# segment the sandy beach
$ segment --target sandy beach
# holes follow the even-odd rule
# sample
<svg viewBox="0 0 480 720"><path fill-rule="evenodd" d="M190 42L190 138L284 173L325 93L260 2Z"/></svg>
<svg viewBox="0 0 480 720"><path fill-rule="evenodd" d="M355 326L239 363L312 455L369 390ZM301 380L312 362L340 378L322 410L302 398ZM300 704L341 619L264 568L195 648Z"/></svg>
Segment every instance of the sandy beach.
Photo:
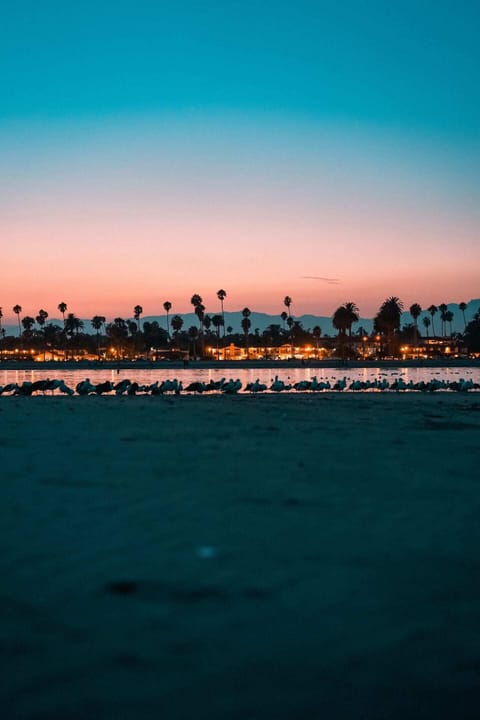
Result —
<svg viewBox="0 0 480 720"><path fill-rule="evenodd" d="M480 395L444 393L430 395L398 394L232 397L4 397L0 401L1 525L1 648L4 661L0 697L5 720L147 720L292 720L477 720L480 703L480 504L479 483Z"/></svg>

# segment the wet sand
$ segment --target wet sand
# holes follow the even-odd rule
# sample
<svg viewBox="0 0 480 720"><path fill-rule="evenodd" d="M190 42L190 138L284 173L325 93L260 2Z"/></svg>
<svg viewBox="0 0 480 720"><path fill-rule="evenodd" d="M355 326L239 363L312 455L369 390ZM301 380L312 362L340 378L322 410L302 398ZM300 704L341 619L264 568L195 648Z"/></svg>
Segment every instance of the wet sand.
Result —
<svg viewBox="0 0 480 720"><path fill-rule="evenodd" d="M477 720L480 703L480 395L441 394L427 396L392 394L245 397L3 397L0 403L0 495L1 535L0 642L3 660L0 702L6 720L146 719L327 720Z"/></svg>

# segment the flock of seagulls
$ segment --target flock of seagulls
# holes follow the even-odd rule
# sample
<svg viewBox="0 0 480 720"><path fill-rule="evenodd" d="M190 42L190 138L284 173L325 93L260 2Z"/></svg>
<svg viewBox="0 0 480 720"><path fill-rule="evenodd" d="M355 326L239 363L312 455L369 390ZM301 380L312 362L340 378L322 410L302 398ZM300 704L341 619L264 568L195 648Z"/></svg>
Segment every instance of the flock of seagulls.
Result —
<svg viewBox="0 0 480 720"><path fill-rule="evenodd" d="M149 395L181 394L185 393L198 395L212 393L235 395L241 391L253 394L268 392L274 393L287 392L315 392L332 391L336 392L349 391L357 392L364 391L416 391L423 392L446 391L466 392L480 389L480 384L462 378L452 381L433 379L428 381L406 382L400 377L390 382L386 378L371 380L349 380L346 376L332 383L328 380L319 380L315 377L309 380L302 380L295 383L288 383L275 376L270 385L257 380L246 384L245 389L240 379L223 379L208 382L194 381L184 387L182 382L177 379L158 381L148 385L142 385L126 378L116 383L109 381L102 382L95 385L87 378L78 383L74 389L66 385L63 380L53 379L40 380L31 382L25 380L22 384L10 383L0 388L0 395L29 396L40 392L52 394L56 391L70 396L77 395L81 396L110 394L134 396L138 394Z"/></svg>

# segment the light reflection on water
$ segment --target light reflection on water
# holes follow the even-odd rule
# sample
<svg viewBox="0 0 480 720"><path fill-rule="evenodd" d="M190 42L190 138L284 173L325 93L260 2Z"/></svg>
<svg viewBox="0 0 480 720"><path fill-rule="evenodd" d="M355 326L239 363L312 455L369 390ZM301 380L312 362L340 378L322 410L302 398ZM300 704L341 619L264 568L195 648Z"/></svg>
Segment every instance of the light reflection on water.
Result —
<svg viewBox="0 0 480 720"><path fill-rule="evenodd" d="M276 376L285 382L293 384L302 380L310 380L314 377L323 381L329 380L332 385L346 376L348 383L356 380L365 381L387 379L390 383L401 377L407 384L411 379L414 383L422 381L427 382L433 378L449 381L457 381L461 378L470 379L480 384L480 367L459 367L349 368L345 369L325 368L283 368L234 368L222 369L208 368L200 369L194 368L177 369L122 369L118 372L114 369L89 369L9 370L0 371L0 385L55 378L64 380L69 387L75 388L76 384L88 377L93 385L107 381L117 382L127 378L142 385L149 385L157 381L176 378L182 381L184 387L194 381L217 381L223 378L240 379L244 388L248 383L257 380L269 386Z"/></svg>

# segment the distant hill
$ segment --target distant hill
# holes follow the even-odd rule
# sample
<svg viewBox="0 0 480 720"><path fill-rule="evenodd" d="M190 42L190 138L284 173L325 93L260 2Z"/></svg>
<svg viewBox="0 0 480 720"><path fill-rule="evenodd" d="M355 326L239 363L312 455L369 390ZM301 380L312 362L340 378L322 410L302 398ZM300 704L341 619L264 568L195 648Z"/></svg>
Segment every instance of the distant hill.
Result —
<svg viewBox="0 0 480 720"><path fill-rule="evenodd" d="M336 331L333 327L331 317L312 315L308 314L299 316L293 315L295 321L301 321L303 328L311 330L314 326L319 325L322 331L322 335L335 335ZM271 324L282 325L280 315L252 312L250 316L251 326L251 333L257 329L261 332ZM232 327L233 332L242 332L241 325L242 316L240 312L225 312L225 325ZM454 331L463 331L464 327L462 314L456 303L449 303L448 308L454 315L453 327ZM480 298L468 302L465 314L467 323L472 319L474 315L480 308ZM197 316L193 313L178 313L184 321L184 330L193 325L198 326ZM353 326L353 330L363 327L367 332L371 332L373 328L373 318L360 318L359 322ZM159 323L161 327L166 328L166 315L158 316L142 316L141 323L147 321L151 322L155 320ZM18 334L18 325L9 323L3 325L8 335ZM412 322L412 318L408 312L403 312L401 326ZM63 319L49 317L47 322L63 327ZM84 330L89 333L95 333L89 320L84 319ZM438 312L434 318L435 330L438 335L440 331L440 318ZM422 320L424 316L432 317L424 309L418 321L419 327L423 328ZM171 312L170 318L177 313ZM210 316L217 313L209 312Z"/></svg>

